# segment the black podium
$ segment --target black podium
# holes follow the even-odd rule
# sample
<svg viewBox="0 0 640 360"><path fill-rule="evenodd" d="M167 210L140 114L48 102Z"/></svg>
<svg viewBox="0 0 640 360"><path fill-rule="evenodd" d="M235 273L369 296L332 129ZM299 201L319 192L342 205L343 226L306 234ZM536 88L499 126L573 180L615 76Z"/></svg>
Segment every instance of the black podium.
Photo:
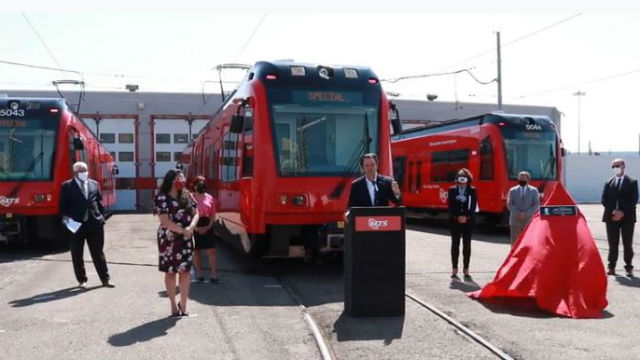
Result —
<svg viewBox="0 0 640 360"><path fill-rule="evenodd" d="M344 259L344 279L345 291L344 308L346 313L353 317L368 317L401 316L405 313L405 207L352 207L349 213L345 236Z"/></svg>

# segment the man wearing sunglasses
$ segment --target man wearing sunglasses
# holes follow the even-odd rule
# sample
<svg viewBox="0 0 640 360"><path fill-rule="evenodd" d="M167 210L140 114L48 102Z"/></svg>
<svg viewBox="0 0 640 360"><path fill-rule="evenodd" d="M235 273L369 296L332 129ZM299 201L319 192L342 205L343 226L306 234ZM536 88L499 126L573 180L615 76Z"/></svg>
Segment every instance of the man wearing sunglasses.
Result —
<svg viewBox="0 0 640 360"><path fill-rule="evenodd" d="M609 244L608 267L608 275L616 275L615 271L618 254L619 240L621 235L624 251L624 258L626 274L629 278L633 277L633 268L632 263L633 253L632 244L634 228L636 220L636 204L638 201L638 186L637 181L625 174L625 162L621 159L617 159L612 162L612 169L615 175L605 183L602 195L601 202L604 208L603 220L606 224L607 236Z"/></svg>

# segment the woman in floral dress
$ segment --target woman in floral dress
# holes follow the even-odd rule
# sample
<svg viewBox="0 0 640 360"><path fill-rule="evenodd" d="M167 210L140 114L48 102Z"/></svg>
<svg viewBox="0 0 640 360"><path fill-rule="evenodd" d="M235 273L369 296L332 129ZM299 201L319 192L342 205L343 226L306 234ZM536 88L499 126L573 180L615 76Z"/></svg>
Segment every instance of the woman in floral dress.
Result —
<svg viewBox="0 0 640 360"><path fill-rule="evenodd" d="M160 224L157 233L159 256L159 270L165 273L165 283L170 302L172 316L188 316L187 309L187 301L189 292L190 274L193 258L193 250L194 246L192 236L199 218L195 201L191 195L185 187L186 180L181 171L173 169L167 172L160 187L159 192L155 199L154 213L159 216ZM176 303L175 299L176 293L176 276L179 280L180 292L180 302Z"/></svg>

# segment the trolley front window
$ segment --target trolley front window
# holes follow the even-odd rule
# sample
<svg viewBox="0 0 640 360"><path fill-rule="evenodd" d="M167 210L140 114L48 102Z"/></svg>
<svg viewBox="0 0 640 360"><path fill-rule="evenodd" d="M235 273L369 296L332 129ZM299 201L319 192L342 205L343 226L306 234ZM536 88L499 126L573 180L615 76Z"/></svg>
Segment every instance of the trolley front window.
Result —
<svg viewBox="0 0 640 360"><path fill-rule="evenodd" d="M365 153L378 151L378 112L377 107L361 106L338 106L334 105L310 106L294 104L273 105L273 114L276 154L279 173L286 176L339 176L359 173L359 159Z"/></svg>
<svg viewBox="0 0 640 360"><path fill-rule="evenodd" d="M513 129L509 130L504 129L503 135L507 161L509 178L512 180L517 180L517 174L521 171L528 171L531 175L532 180L555 180L557 177L557 160L556 133L552 131L523 131Z"/></svg>
<svg viewBox="0 0 640 360"><path fill-rule="evenodd" d="M49 118L45 117L37 118L24 117L26 118L14 119L0 118L0 181L33 180L39 181L52 180L53 159L55 147L58 122L57 118Z"/></svg>

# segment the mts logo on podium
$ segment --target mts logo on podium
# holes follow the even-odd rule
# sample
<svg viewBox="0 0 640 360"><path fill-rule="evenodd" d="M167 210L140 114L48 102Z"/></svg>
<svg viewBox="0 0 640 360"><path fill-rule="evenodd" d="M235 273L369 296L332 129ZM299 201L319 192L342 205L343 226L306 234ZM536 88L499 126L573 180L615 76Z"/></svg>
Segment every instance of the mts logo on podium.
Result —
<svg viewBox="0 0 640 360"><path fill-rule="evenodd" d="M355 229L357 232L362 231L400 231L402 227L401 226L401 216L358 216L356 218Z"/></svg>

